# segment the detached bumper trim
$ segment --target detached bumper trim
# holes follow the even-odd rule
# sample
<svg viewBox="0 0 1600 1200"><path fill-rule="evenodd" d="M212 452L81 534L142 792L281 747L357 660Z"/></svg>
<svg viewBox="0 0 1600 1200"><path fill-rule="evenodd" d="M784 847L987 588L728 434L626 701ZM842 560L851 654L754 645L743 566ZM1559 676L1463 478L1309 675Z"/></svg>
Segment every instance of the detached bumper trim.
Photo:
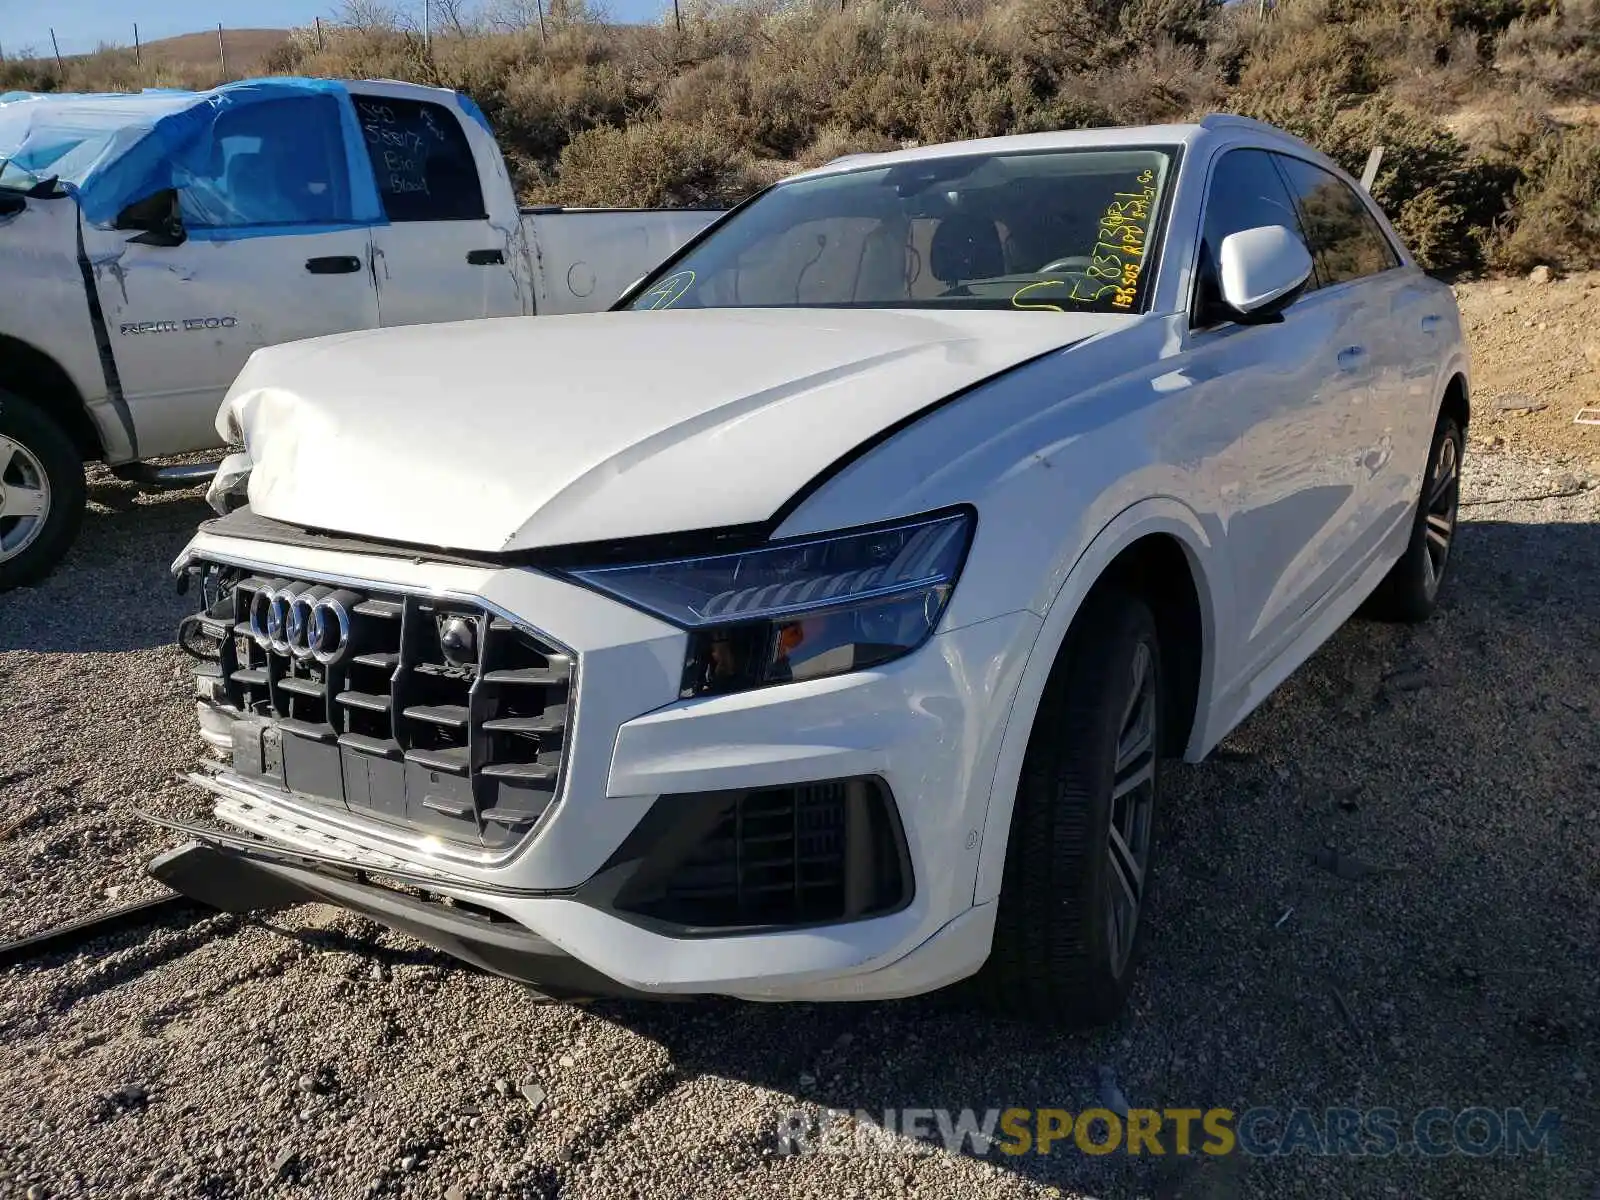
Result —
<svg viewBox="0 0 1600 1200"><path fill-rule="evenodd" d="M356 912L483 970L530 985L542 993L558 999L605 997L661 999L623 985L559 949L546 939L514 921L403 894L360 879L253 857L250 851L192 841L160 856L149 865L149 873L176 891L214 907L236 912L278 908L305 902L325 902Z"/></svg>

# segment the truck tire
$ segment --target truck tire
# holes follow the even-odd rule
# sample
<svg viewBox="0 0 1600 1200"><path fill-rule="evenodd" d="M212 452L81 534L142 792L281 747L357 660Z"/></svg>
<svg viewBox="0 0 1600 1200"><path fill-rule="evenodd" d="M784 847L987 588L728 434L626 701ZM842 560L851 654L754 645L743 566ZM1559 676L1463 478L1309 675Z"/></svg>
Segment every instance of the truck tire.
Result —
<svg viewBox="0 0 1600 1200"><path fill-rule="evenodd" d="M1452 557L1459 512L1460 471L1465 443L1461 427L1451 415L1440 414L1435 429L1407 549L1365 603L1361 614L1376 620L1399 623L1421 623L1433 613Z"/></svg>
<svg viewBox="0 0 1600 1200"><path fill-rule="evenodd" d="M1143 600L1114 588L1096 592L1079 616L1046 685L1025 752L1009 834L996 927L990 956L973 982L984 1005L1006 1016L1055 1025L1088 1026L1110 1022L1122 1009L1130 987L1149 890L1164 704L1160 649L1154 617Z"/></svg>
<svg viewBox="0 0 1600 1200"><path fill-rule="evenodd" d="M69 435L30 400L0 389L0 591L39 581L67 553L81 525L86 502L83 460Z"/></svg>

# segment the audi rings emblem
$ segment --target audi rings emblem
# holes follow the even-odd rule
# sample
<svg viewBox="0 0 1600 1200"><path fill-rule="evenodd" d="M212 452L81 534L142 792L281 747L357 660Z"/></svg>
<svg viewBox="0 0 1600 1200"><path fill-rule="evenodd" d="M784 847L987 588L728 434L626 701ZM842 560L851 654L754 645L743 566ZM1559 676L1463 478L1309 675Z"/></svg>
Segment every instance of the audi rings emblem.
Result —
<svg viewBox="0 0 1600 1200"><path fill-rule="evenodd" d="M326 665L339 661L348 649L351 631L350 610L361 598L347 591L311 586L297 592L293 584L272 584L257 590L252 597L249 612L249 630L256 642L264 648L302 660L313 659Z"/></svg>

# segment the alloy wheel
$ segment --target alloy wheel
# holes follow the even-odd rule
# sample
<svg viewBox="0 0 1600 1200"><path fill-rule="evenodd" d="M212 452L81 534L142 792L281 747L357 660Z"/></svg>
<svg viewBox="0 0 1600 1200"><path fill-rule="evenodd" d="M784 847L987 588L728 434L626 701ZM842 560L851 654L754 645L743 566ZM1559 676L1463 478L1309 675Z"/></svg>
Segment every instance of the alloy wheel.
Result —
<svg viewBox="0 0 1600 1200"><path fill-rule="evenodd" d="M51 494L48 477L39 458L22 443L0 434L0 563L18 556L36 540L44 528L50 512Z"/></svg>
<svg viewBox="0 0 1600 1200"><path fill-rule="evenodd" d="M1450 552L1458 516L1460 489L1460 461L1455 436L1447 434L1441 443L1433 473L1426 486L1424 503L1425 523L1424 585L1429 598L1436 594L1443 577Z"/></svg>
<svg viewBox="0 0 1600 1200"><path fill-rule="evenodd" d="M1129 690L1119 728L1106 849L1107 861L1105 874L1107 939L1113 973L1121 977L1130 960L1145 892L1152 843L1157 739L1156 673L1152 650L1146 642L1139 642L1129 668Z"/></svg>

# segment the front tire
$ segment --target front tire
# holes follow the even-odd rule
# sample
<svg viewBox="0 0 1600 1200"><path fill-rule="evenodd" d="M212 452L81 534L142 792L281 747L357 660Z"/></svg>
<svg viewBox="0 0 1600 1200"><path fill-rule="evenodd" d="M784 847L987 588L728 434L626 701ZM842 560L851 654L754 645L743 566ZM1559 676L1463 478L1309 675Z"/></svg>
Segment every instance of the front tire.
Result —
<svg viewBox="0 0 1600 1200"><path fill-rule="evenodd" d="M0 389L0 591L32 583L44 577L65 554L78 533L87 501L82 458L68 435L29 400Z"/></svg>
<svg viewBox="0 0 1600 1200"><path fill-rule="evenodd" d="M1093 595L1078 618L1047 683L1026 749L1011 824L992 951L975 982L987 1005L1005 1015L1052 1024L1087 1027L1112 1020L1125 1005L1137 959L1150 880L1164 703L1160 647L1154 617L1142 600L1111 588Z"/></svg>
<svg viewBox="0 0 1600 1200"><path fill-rule="evenodd" d="M1420 623L1434 612L1452 555L1459 514L1461 464L1464 450L1463 430L1452 415L1440 414L1435 430L1407 549L1368 600L1364 613L1378 620L1402 623Z"/></svg>

